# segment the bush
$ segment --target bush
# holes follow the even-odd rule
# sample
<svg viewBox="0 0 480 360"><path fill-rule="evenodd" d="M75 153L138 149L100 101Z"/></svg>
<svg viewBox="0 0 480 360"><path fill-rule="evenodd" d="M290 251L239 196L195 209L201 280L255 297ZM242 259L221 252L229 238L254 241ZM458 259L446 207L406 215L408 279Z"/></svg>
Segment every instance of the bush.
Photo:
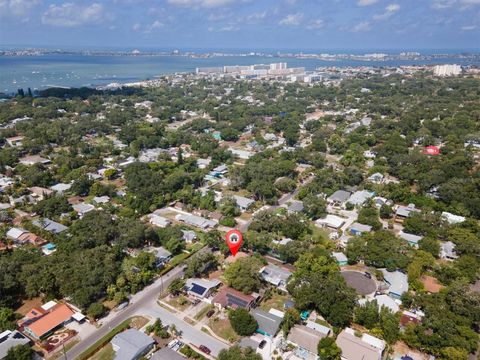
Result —
<svg viewBox="0 0 480 360"><path fill-rule="evenodd" d="M95 320L102 317L105 313L106 309L104 305L102 303L98 303L98 302L90 305L87 311L88 316Z"/></svg>

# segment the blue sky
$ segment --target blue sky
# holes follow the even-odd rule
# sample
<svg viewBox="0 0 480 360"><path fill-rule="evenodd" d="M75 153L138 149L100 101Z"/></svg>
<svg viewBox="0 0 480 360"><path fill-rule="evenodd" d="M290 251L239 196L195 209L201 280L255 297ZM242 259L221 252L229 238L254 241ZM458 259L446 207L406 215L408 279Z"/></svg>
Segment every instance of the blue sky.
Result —
<svg viewBox="0 0 480 360"><path fill-rule="evenodd" d="M77 1L25 0L0 0L0 45L12 44L35 46L57 46L150 48L220 48L281 49L480 49L480 0L244 0L81 0Z"/></svg>

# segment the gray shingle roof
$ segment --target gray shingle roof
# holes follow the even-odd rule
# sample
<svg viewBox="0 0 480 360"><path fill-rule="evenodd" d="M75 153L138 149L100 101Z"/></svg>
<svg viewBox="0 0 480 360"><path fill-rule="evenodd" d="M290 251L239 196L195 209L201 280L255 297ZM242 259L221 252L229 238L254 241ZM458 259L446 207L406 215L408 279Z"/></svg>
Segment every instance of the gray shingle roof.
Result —
<svg viewBox="0 0 480 360"><path fill-rule="evenodd" d="M145 334L135 329L129 329L116 335L111 341L112 344L116 349L117 347L115 359L118 360L132 360L146 351L154 342L154 340Z"/></svg>
<svg viewBox="0 0 480 360"><path fill-rule="evenodd" d="M277 333L279 328L282 321L282 318L259 309L251 309L251 314L256 320L258 324L258 330L259 330L269 335L273 336Z"/></svg>

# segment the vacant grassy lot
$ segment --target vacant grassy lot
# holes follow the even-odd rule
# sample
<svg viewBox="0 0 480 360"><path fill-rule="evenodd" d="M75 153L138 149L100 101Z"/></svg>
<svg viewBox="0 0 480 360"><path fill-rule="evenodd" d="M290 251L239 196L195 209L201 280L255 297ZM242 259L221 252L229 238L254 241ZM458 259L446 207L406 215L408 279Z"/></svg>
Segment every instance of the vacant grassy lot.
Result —
<svg viewBox="0 0 480 360"><path fill-rule="evenodd" d="M209 321L208 325L216 335L232 343L239 340L240 338L235 332L231 326L229 319L220 319L216 317L212 317Z"/></svg>

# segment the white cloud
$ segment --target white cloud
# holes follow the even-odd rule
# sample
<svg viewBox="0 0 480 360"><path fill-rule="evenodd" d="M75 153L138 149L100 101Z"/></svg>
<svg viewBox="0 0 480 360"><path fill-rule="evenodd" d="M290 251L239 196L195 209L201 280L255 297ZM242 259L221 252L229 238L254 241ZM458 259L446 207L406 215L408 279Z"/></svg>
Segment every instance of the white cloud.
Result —
<svg viewBox="0 0 480 360"><path fill-rule="evenodd" d="M457 8L461 10L463 10L472 6L480 5L480 0L432 0L432 2L431 7L436 10L441 10L453 8Z"/></svg>
<svg viewBox="0 0 480 360"><path fill-rule="evenodd" d="M6 17L11 16L20 17L25 16L30 13L30 11L32 8L40 3L40 0L0 0L0 17Z"/></svg>
<svg viewBox="0 0 480 360"><path fill-rule="evenodd" d="M473 25L466 25L468 26L464 26L460 29L463 31L471 31L477 29L477 26Z"/></svg>
<svg viewBox="0 0 480 360"><path fill-rule="evenodd" d="M399 4L390 4L385 8L385 12L381 14L377 14L372 17L376 20L385 20L389 18L401 9Z"/></svg>
<svg viewBox="0 0 480 360"><path fill-rule="evenodd" d="M193 7L197 7L212 8L224 6L234 2L234 0L168 0L168 3L176 6Z"/></svg>
<svg viewBox="0 0 480 360"><path fill-rule="evenodd" d="M140 30L141 28L141 24L137 23L135 23L132 27L133 30L136 31Z"/></svg>
<svg viewBox="0 0 480 360"><path fill-rule="evenodd" d="M288 15L284 18L279 21L279 25L286 26L299 26L303 18L303 13L297 13L295 14L290 14Z"/></svg>
<svg viewBox="0 0 480 360"><path fill-rule="evenodd" d="M371 25L369 21L363 21L353 27L352 31L357 32L362 32L371 30Z"/></svg>
<svg viewBox="0 0 480 360"><path fill-rule="evenodd" d="M325 22L323 20L319 19L310 23L307 27L307 29L313 30L323 28L325 24Z"/></svg>
<svg viewBox="0 0 480 360"><path fill-rule="evenodd" d="M253 13L247 16L246 19L246 20L250 22L255 21L259 21L265 19L265 18L267 14L266 12L256 12L258 13Z"/></svg>
<svg viewBox="0 0 480 360"><path fill-rule="evenodd" d="M374 4L378 2L378 0L358 0L357 5L360 6L369 6Z"/></svg>
<svg viewBox="0 0 480 360"><path fill-rule="evenodd" d="M64 27L73 27L88 24L98 23L102 19L104 14L102 4L94 3L88 6L81 6L70 3L65 3L61 5L50 5L47 10L42 16L42 23L48 25Z"/></svg>

